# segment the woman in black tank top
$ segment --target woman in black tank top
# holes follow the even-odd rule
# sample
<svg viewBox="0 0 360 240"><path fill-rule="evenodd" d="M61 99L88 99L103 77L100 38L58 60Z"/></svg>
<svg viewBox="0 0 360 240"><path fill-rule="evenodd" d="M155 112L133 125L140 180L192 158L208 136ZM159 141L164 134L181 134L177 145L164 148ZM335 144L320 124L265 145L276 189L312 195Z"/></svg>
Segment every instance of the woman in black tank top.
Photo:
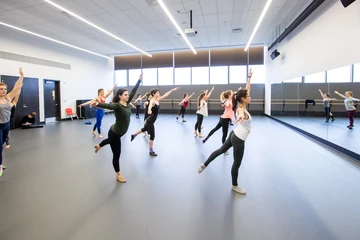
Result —
<svg viewBox="0 0 360 240"><path fill-rule="evenodd" d="M149 147L149 154L152 156L157 156L153 149L153 143L155 136L155 129L154 124L157 118L160 109L159 102L163 99L167 97L174 91L179 89L181 88L177 87L167 92L162 96L161 97L159 89L153 89L150 91L151 99L147 111L149 115L145 121L145 123L144 127L136 132L135 134L131 135L131 141L133 141L136 136L141 133L148 132L150 136Z"/></svg>

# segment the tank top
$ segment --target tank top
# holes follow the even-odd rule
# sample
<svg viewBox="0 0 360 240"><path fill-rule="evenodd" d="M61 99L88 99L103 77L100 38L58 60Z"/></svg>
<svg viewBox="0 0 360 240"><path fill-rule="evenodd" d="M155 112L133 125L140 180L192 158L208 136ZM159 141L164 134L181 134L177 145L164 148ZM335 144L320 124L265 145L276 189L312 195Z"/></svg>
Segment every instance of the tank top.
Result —
<svg viewBox="0 0 360 240"><path fill-rule="evenodd" d="M140 99L137 101L137 105L140 105L140 107L142 103L142 99Z"/></svg>
<svg viewBox="0 0 360 240"><path fill-rule="evenodd" d="M98 98L100 99L100 103L105 103L106 101L106 99L99 97ZM99 107L97 107L97 111L98 110L104 111L104 109Z"/></svg>
<svg viewBox="0 0 360 240"><path fill-rule="evenodd" d="M234 112L232 108L233 106L231 101L227 100L224 104L225 110L222 116L220 117L224 119L228 118L232 120L234 119Z"/></svg>
<svg viewBox="0 0 360 240"><path fill-rule="evenodd" d="M326 109L326 107L330 107L330 102L329 102L325 99L323 99L323 105Z"/></svg>
<svg viewBox="0 0 360 240"><path fill-rule="evenodd" d="M189 101L187 100L185 100L182 105L185 109L188 105Z"/></svg>
<svg viewBox="0 0 360 240"><path fill-rule="evenodd" d="M13 106L9 100L5 98L6 99L6 103L4 104L0 103L0 124L8 123L10 121L11 111L12 106Z"/></svg>
<svg viewBox="0 0 360 240"><path fill-rule="evenodd" d="M148 118L148 121L152 122L153 124L156 120L159 112L160 106L156 104L151 108L152 113L151 114Z"/></svg>
<svg viewBox="0 0 360 240"><path fill-rule="evenodd" d="M198 109L196 113L204 116L208 116L208 112L207 103L206 101L203 101L204 104L199 108L201 109Z"/></svg>
<svg viewBox="0 0 360 240"><path fill-rule="evenodd" d="M245 112L248 116L249 117L248 119L243 121L243 122L238 124L238 125L234 130L234 134L240 139L244 141L246 140L250 132L251 128L252 121L252 117L251 116L247 110L245 110Z"/></svg>

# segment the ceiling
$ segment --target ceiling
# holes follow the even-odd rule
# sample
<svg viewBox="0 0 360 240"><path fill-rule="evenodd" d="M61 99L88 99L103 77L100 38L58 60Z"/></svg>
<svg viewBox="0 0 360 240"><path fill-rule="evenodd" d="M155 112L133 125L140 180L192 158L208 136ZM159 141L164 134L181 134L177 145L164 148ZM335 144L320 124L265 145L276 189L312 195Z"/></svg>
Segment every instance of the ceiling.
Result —
<svg viewBox="0 0 360 240"><path fill-rule="evenodd" d="M64 7L136 46L142 50L150 52L181 49L189 49L182 37L175 37L177 31L158 3L147 0L52 0L56 3ZM184 29L189 27L189 10L193 11L193 28L198 32L197 36L188 38L195 48L210 48L230 46L245 46L267 1L268 0L163 0L179 25ZM0 21L19 27L105 55L113 55L136 52L135 50L54 7L41 0L0 0ZM253 41L253 45L269 45L279 34L279 28L283 30L287 26L313 1L310 0L273 0L269 9ZM242 28L240 33L232 33L233 28ZM0 31L5 27L0 25Z"/></svg>

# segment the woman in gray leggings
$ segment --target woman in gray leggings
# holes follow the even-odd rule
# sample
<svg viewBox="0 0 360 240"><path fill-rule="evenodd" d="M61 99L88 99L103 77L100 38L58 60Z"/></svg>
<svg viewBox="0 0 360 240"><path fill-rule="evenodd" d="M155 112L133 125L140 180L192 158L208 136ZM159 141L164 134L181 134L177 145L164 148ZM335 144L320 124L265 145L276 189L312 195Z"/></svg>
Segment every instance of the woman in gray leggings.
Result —
<svg viewBox="0 0 360 240"><path fill-rule="evenodd" d="M234 160L231 171L232 179L232 190L240 194L246 194L245 190L238 186L237 180L238 178L238 171L240 167L243 157L245 146L245 141L251 129L252 117L246 109L247 104L249 104L251 100L250 95L250 82L252 74L252 70L250 69L247 82L246 89L237 91L235 98L239 104L237 111L238 118L236 122L239 123L236 129L231 132L230 135L223 145L217 150L212 153L206 161L206 162L202 164L198 170L200 174L215 158L229 150L233 146L233 152Z"/></svg>

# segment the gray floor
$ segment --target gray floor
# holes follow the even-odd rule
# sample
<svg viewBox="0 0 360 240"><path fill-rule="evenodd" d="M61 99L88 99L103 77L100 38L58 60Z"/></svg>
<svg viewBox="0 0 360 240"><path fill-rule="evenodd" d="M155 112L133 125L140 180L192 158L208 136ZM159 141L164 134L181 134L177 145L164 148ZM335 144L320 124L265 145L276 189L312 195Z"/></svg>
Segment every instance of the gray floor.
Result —
<svg viewBox="0 0 360 240"><path fill-rule="evenodd" d="M335 121L326 123L324 118L316 117L276 117L279 119L290 124L324 139L329 141L354 152L360 154L360 140L359 136L360 132L360 126L358 122L356 118L354 124L355 127L351 130L346 127L350 124L348 118L343 118L337 117Z"/></svg>
<svg viewBox="0 0 360 240"><path fill-rule="evenodd" d="M176 240L209 239L260 239L288 240L293 239L343 239L350 240L359 238L360 209L358 204L360 196L360 164L319 145L272 120L264 117L254 117L253 128L247 141L244 159L240 169L239 184L248 191L245 197L230 191L231 184L230 171L233 154L221 156L200 175L196 172L198 167L214 149L221 145L221 132L216 132L204 146L200 140L193 137L193 126L196 116L187 116L188 123L177 122L174 116L161 115L156 123L157 133L154 148L159 156L152 159L148 154L147 137L140 136L130 143L130 134L141 126L141 121L133 118L127 135L123 137L121 164L122 172L128 182L124 184L116 182L111 162L111 151L108 146L95 155L92 146L100 140L90 136L91 126L85 125L83 120L49 124L44 129L16 130L11 132L12 147L4 152L4 163L8 168L0 179L0 240L48 240L149 239L153 240L168 239ZM216 124L218 117L209 117L204 120L204 135ZM113 114L104 117L104 134L114 120Z"/></svg>

